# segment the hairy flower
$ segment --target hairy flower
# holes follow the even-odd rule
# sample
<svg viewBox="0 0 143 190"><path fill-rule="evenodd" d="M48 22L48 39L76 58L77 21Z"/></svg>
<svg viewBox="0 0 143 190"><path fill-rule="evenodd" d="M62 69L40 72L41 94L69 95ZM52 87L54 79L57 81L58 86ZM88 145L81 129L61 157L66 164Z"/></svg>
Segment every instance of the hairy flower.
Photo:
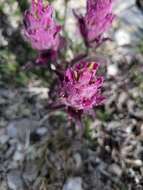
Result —
<svg viewBox="0 0 143 190"><path fill-rule="evenodd" d="M78 20L80 31L83 37L86 44L87 45L88 45L94 42L100 43L103 39L103 33L107 31L111 25L113 20L114 20L115 16L112 12L113 0L87 0L87 11L85 15L86 16L79 15L75 13L75 15Z"/></svg>
<svg viewBox="0 0 143 190"><path fill-rule="evenodd" d="M39 51L48 50L50 49L57 50L59 46L60 40L60 38L59 33L61 29L61 25L60 27L53 18L53 9L51 5L44 6L42 0L32 0L32 2L31 9L25 12L24 21L24 28L23 32L25 37L31 44L33 48L39 50Z"/></svg>
<svg viewBox="0 0 143 190"><path fill-rule="evenodd" d="M80 110L87 111L93 108L93 106L96 106L102 103L104 98L101 94L101 89L103 82L103 76L97 77L95 75L98 68L98 64L94 62L89 63L85 61L80 61L75 67L67 69L65 73L64 79L62 82L61 93L61 97L62 103L63 103L67 106L78 111Z"/></svg>

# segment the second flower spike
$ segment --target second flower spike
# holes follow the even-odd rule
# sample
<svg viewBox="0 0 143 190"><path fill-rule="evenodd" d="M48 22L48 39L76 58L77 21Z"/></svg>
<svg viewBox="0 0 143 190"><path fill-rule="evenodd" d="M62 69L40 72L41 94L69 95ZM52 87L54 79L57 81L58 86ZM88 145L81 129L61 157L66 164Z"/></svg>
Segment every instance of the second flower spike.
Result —
<svg viewBox="0 0 143 190"><path fill-rule="evenodd" d="M86 12L85 16L79 15L75 12L74 12L76 17L78 21L81 34L84 39L86 45L89 46L93 44L94 43L100 44L103 40L103 34L108 30L112 23L115 17L115 16L112 12L113 0L87 0L87 5Z"/></svg>

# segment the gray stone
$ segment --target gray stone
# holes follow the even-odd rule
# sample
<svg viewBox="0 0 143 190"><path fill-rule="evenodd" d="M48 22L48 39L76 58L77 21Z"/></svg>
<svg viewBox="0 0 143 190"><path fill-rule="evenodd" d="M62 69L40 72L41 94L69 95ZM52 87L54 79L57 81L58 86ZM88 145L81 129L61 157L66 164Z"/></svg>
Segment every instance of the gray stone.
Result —
<svg viewBox="0 0 143 190"><path fill-rule="evenodd" d="M17 130L13 123L10 123L7 128L7 133L9 137L13 138L17 137Z"/></svg>
<svg viewBox="0 0 143 190"><path fill-rule="evenodd" d="M27 138L27 135L31 132L32 132L38 128L39 124L39 122L31 119L22 119L18 120L15 120L9 123L9 124L7 128L7 132L9 136L13 138L17 138L21 140L23 142L25 142Z"/></svg>
<svg viewBox="0 0 143 190"><path fill-rule="evenodd" d="M6 99L2 97L0 97L0 105L2 105L6 103Z"/></svg>
<svg viewBox="0 0 143 190"><path fill-rule="evenodd" d="M9 136L7 135L4 135L0 136L0 144L4 144L8 142L9 138Z"/></svg>

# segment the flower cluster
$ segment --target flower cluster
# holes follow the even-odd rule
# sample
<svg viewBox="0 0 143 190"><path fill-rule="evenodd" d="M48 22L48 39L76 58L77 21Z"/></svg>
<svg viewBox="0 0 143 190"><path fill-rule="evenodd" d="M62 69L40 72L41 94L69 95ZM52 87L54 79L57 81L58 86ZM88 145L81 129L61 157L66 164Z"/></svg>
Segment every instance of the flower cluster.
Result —
<svg viewBox="0 0 143 190"><path fill-rule="evenodd" d="M88 0L87 3L87 8L85 16L79 15L75 12L74 12L76 17L78 21L81 34L83 37L86 45L89 46L95 42L97 43L101 43L103 39L103 33L107 31L111 25L115 17L115 16L112 12L113 0Z"/></svg>
<svg viewBox="0 0 143 190"><path fill-rule="evenodd" d="M24 28L23 32L25 37L31 44L33 48L38 50L41 51L52 49L53 50L57 50L59 47L60 42L60 38L59 33L61 29L61 26L57 24L55 20L53 18L53 9L51 5L44 6L42 0L37 0L39 1L32 0L32 2L31 9L25 12L24 21Z"/></svg>
<svg viewBox="0 0 143 190"><path fill-rule="evenodd" d="M61 100L66 106L74 108L76 110L89 110L93 108L93 106L97 106L103 102L104 98L101 94L101 88L103 84L103 76L97 77L95 75L99 65L97 63L93 62L90 63L85 61L81 61L81 62L77 64L74 68L70 68L65 71L65 74L63 82L62 80L61 95Z"/></svg>
<svg viewBox="0 0 143 190"><path fill-rule="evenodd" d="M54 106L59 108L64 106L76 121L80 121L82 113L88 112L94 107L103 103L104 97L102 94L101 89L103 85L103 76L96 77L96 73L100 63L100 61L95 60L91 62L87 61L89 59L84 59L79 55L77 55L78 59L77 61L76 57L69 62L63 60L64 56L61 56L58 60L58 65L56 63L58 56L58 52L61 47L64 47L64 43L66 43L66 40L60 36L61 27L56 21L53 17L53 7L49 4L46 6L44 5L42 0L32 0L31 9L25 12L24 21L24 28L23 30L25 38L30 42L33 48L39 51L39 55L36 61L37 64L46 63L50 64L51 61L54 66L54 71L57 75L60 82L60 94L56 93L58 97L59 103ZM93 45L91 44L97 43L99 46L104 40L103 34L110 26L115 17L112 11L113 0L87 0L86 14L83 16L78 14L74 12L78 20L79 28L85 43L87 49ZM50 94L55 94L52 90L54 89L53 85L50 90ZM70 65L63 65L63 63L68 64Z"/></svg>

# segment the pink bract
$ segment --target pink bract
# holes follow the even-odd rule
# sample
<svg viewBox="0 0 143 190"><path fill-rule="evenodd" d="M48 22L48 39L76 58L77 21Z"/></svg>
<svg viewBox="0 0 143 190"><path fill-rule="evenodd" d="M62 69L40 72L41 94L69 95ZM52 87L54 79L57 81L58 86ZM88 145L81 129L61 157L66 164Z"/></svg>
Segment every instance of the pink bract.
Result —
<svg viewBox="0 0 143 190"><path fill-rule="evenodd" d="M98 68L98 64L94 62L89 63L84 61L79 62L74 68L70 68L66 70L65 74L64 79L62 82L61 93L61 97L62 103L63 103L67 106L72 108L76 110L82 110L86 111L92 109L94 105L95 106L99 105L103 103L104 98L101 94L101 88L103 84L103 76L97 77L95 75Z"/></svg>
<svg viewBox="0 0 143 190"><path fill-rule="evenodd" d="M33 48L38 50L41 51L50 49L57 50L59 46L60 42L60 38L59 33L61 29L61 26L57 24L53 17L53 9L51 5L44 6L42 0L36 0L38 1L32 0L32 4L30 10L26 11L24 17L24 28L23 32L25 37L31 44Z"/></svg>

